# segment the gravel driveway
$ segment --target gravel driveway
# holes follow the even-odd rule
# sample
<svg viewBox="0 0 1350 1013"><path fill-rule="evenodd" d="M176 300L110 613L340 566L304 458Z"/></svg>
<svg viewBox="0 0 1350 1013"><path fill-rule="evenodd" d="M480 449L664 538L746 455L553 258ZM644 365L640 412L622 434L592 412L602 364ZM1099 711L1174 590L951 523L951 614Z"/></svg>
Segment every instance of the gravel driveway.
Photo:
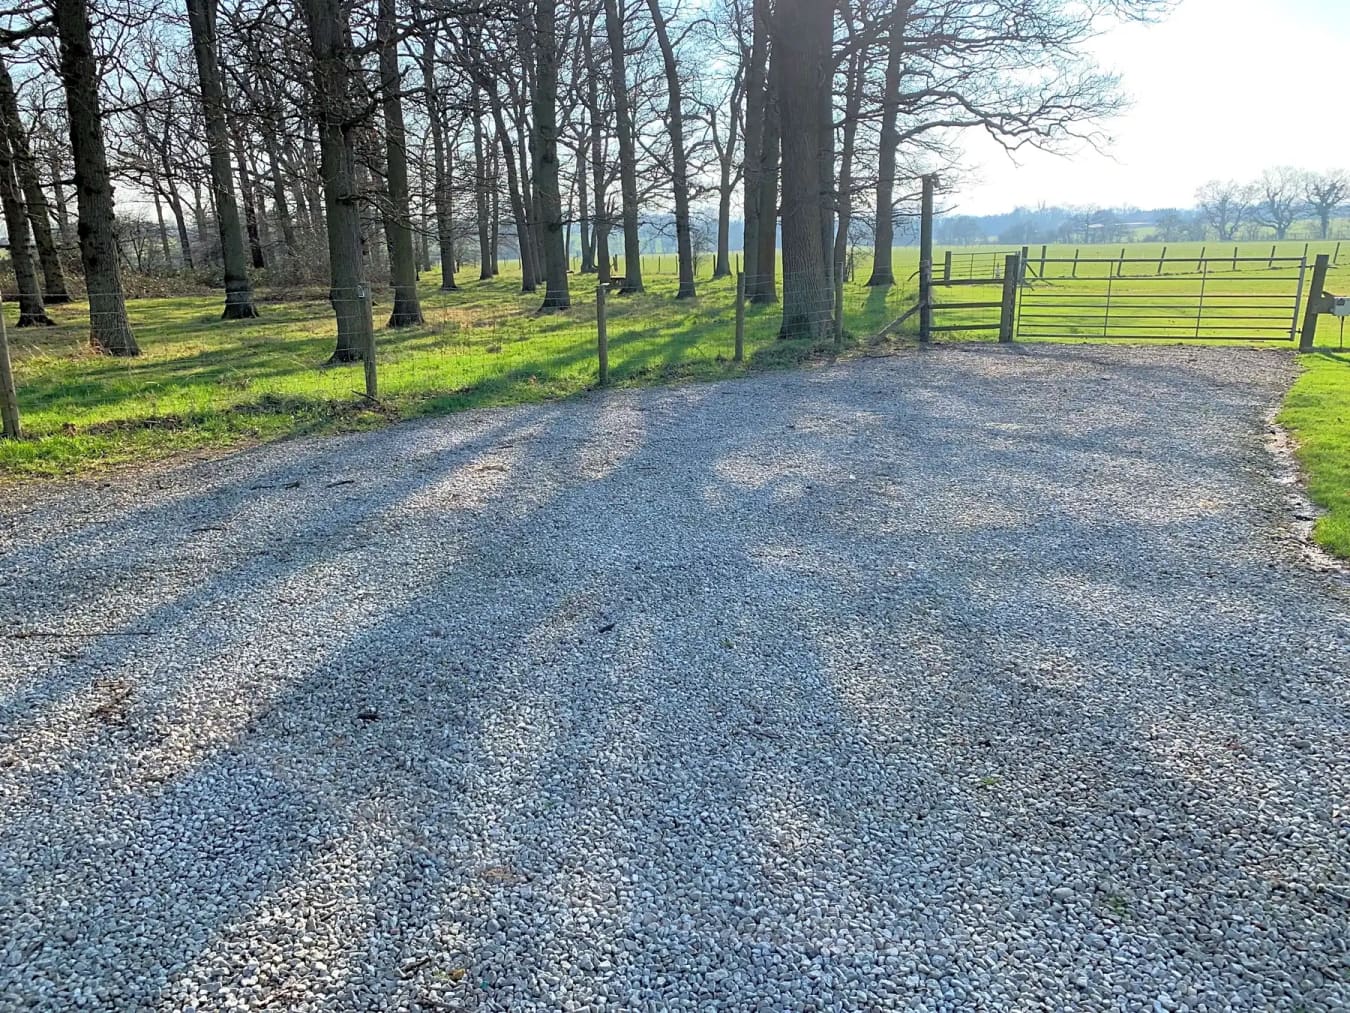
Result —
<svg viewBox="0 0 1350 1013"><path fill-rule="evenodd" d="M100 483L7 491L0 530L0 1009L968 1009L1333 1010L1350 1004L1350 599L1345 577L1305 565L1264 438L1294 364L1282 354L1215 350L974 347L454 417L343 438L304 440Z"/></svg>

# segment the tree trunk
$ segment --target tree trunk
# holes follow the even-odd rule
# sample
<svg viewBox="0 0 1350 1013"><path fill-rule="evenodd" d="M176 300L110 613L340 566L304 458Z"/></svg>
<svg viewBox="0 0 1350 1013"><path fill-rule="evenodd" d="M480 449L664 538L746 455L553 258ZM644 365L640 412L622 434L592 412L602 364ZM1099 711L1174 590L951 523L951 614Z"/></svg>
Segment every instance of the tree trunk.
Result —
<svg viewBox="0 0 1350 1013"><path fill-rule="evenodd" d="M251 172L246 154L247 142L237 118L233 118L234 149L237 157L237 170L240 192L244 209L245 230L248 240L250 258L253 268L259 270L265 269L266 261L259 219L259 209L255 197L255 191Z"/></svg>
<svg viewBox="0 0 1350 1013"><path fill-rule="evenodd" d="M583 124L581 133L582 137L576 148L576 182L579 198L580 274L591 274L596 272L592 217L590 212L589 193L588 135L589 129Z"/></svg>
<svg viewBox="0 0 1350 1013"><path fill-rule="evenodd" d="M422 73L433 149L433 174L434 206L437 223L437 236L441 267L441 291L456 291L451 171L442 109L435 79L435 60L439 27L438 21L423 29Z"/></svg>
<svg viewBox="0 0 1350 1013"><path fill-rule="evenodd" d="M569 308L568 255L564 242L562 205L559 176L557 114L558 58L556 31L556 0L536 0L535 51L537 62L537 77L533 97L534 147L534 177L541 207L542 240L546 280L546 294L541 308L547 310Z"/></svg>
<svg viewBox="0 0 1350 1013"><path fill-rule="evenodd" d="M337 320L337 343L331 362L361 361L374 344L370 294L365 272L354 136L358 128L347 108L353 89L350 33L338 0L304 0L303 11L307 24L313 61L319 138L320 176L323 182L331 276L330 297Z"/></svg>
<svg viewBox="0 0 1350 1013"><path fill-rule="evenodd" d="M162 202L159 191L158 180L151 179L151 194L156 216L157 227L164 264L164 269L167 273L172 270L172 262L168 232L163 212Z"/></svg>
<svg viewBox="0 0 1350 1013"><path fill-rule="evenodd" d="M768 0L752 0L752 41L746 71L746 113L743 208L743 271L746 281L746 296L753 297L758 287L760 238L760 210L764 156L765 126L768 104L766 73L768 54Z"/></svg>
<svg viewBox="0 0 1350 1013"><path fill-rule="evenodd" d="M683 124L683 97L675 55L659 0L647 0L663 61L668 93L668 129L672 146L672 161L679 281L676 300L694 298L696 294L692 245L687 149L686 151Z"/></svg>
<svg viewBox="0 0 1350 1013"><path fill-rule="evenodd" d="M602 112L600 105L597 67L594 59L591 32L595 26L591 22L582 35L586 85L585 98L589 115L590 168L592 173L593 191L594 254L598 284L608 286L612 279L608 237L611 227L607 196L606 168L603 155Z"/></svg>
<svg viewBox="0 0 1350 1013"><path fill-rule="evenodd" d="M489 97L496 128L497 138L506 171L510 204L516 229L522 272L522 293L531 293L537 289L529 224L525 211L524 200L515 162L515 154L507 129L500 98L497 94L494 83L489 91Z"/></svg>
<svg viewBox="0 0 1350 1013"><path fill-rule="evenodd" d="M777 52L770 55L766 93L763 142L757 199L758 213L756 275L747 281L747 296L754 304L767 305L777 303L777 256L781 127L779 93L779 81L783 68Z"/></svg>
<svg viewBox="0 0 1350 1013"><path fill-rule="evenodd" d="M88 291L91 346L114 356L136 356L140 351L128 321L121 279L112 186L108 169L98 89L100 74L90 38L90 26L85 0L55 0L54 9L60 54L60 72L66 94L77 197L81 259Z"/></svg>
<svg viewBox="0 0 1350 1013"><path fill-rule="evenodd" d="M884 75L876 199L876 210L873 271L867 283L871 287L893 286L895 282L893 262L894 228L894 193L899 141L898 124L904 28L911 2L902 0L896 6L889 32L887 62Z"/></svg>
<svg viewBox="0 0 1350 1013"><path fill-rule="evenodd" d="M171 191L165 196L174 218L180 246L180 256L183 268L189 271L194 270L194 264L184 208L181 199Z"/></svg>
<svg viewBox="0 0 1350 1013"><path fill-rule="evenodd" d="M863 51L859 50L850 58L846 88L844 118L844 130L837 189L837 203L838 217L833 246L833 277L836 285L843 285L845 278L845 269L852 216L852 176L856 147L856 138L861 109L865 76L865 63Z"/></svg>
<svg viewBox="0 0 1350 1013"><path fill-rule="evenodd" d="M424 322L417 289L417 266L413 240L407 163L406 134L402 109L396 37L397 29L394 0L379 0L377 30L379 41L379 58L382 81L382 94L389 203L386 231L389 237L391 277L393 288L393 306L387 326L393 328L419 325Z"/></svg>
<svg viewBox="0 0 1350 1013"><path fill-rule="evenodd" d="M834 307L833 290L827 270L829 262L823 241L821 166L826 100L832 82L832 6L813 0L778 0L774 17L774 65L777 69L777 97L781 117L784 290L781 338L817 341L828 335Z"/></svg>
<svg viewBox="0 0 1350 1013"><path fill-rule="evenodd" d="M6 65L0 59L0 129L7 134L17 182L29 220L43 277L44 304L55 305L71 302L58 250L53 238L48 204L40 182L35 162Z"/></svg>
<svg viewBox="0 0 1350 1013"><path fill-rule="evenodd" d="M624 279L619 294L637 294L643 292L636 158L636 140L626 73L624 25L615 0L604 0L605 20L610 49L615 128L619 147L624 243Z"/></svg>
<svg viewBox="0 0 1350 1013"><path fill-rule="evenodd" d="M481 89L475 88L473 114L475 169L475 199L478 224L480 271L479 281L489 281L494 275L494 249L490 223L491 205L489 186L489 169L482 118Z"/></svg>
<svg viewBox="0 0 1350 1013"><path fill-rule="evenodd" d="M229 133L218 59L215 25L215 0L187 0L188 16L202 96L211 181L221 245L226 293L223 319L246 319L258 316L248 275L237 207L232 182Z"/></svg>
<svg viewBox="0 0 1350 1013"><path fill-rule="evenodd" d="M8 130L0 130L0 206L7 229L10 258L15 277L19 310L17 327L52 326L55 322L47 315L32 255L30 228L26 211L21 198L10 148L10 136Z"/></svg>

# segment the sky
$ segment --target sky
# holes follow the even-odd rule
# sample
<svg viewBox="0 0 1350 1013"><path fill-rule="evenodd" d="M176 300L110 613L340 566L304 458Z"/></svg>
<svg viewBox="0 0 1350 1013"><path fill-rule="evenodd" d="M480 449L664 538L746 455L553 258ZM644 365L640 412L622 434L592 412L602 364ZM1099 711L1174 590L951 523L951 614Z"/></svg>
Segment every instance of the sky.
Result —
<svg viewBox="0 0 1350 1013"><path fill-rule="evenodd" d="M1350 0L1184 0L1169 18L1158 24L1116 26L1093 43L1100 65L1121 74L1132 107L1102 126L1111 139L1107 157L1081 149L1069 159L1036 152L1019 154L1016 165L992 142L971 132L961 139L973 172L951 203L953 213L992 214L1041 203L1074 206L1188 207L1198 186L1213 178L1254 179L1267 167L1287 165L1320 170L1350 167Z"/></svg>

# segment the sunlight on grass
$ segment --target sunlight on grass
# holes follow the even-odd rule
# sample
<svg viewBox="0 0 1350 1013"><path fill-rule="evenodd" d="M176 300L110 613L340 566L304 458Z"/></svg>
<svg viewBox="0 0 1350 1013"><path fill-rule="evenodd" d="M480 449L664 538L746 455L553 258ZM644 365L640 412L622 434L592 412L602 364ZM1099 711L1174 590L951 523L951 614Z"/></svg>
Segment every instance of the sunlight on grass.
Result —
<svg viewBox="0 0 1350 1013"><path fill-rule="evenodd" d="M573 309L539 316L540 295L520 295L518 277L465 283L459 292L441 293L429 275L422 294L425 326L378 332L380 404L365 403L361 366L326 366L335 340L335 325L327 302L313 297L280 303L261 293L258 320L221 322L221 296L141 299L128 302L129 312L144 355L122 361L93 354L86 345L87 308L79 304L53 308L58 328L10 330L27 440L0 445L0 473L54 475L165 456L186 450L272 440L292 435L368 428L394 419L573 396L596 385L595 278L572 275ZM611 381L618 386L731 375L747 368L790 365L831 351L775 340L780 314L776 307L751 308L747 314L746 365L733 364L734 282L701 280L697 302L675 303L676 277L652 272L647 295L608 300ZM901 285L886 293L849 286L846 312L851 346L880 329L914 293ZM377 326L389 312L387 299L375 307Z"/></svg>
<svg viewBox="0 0 1350 1013"><path fill-rule="evenodd" d="M1301 357L1304 370L1288 396L1278 421L1294 433L1299 445L1298 457L1305 475L1310 496L1326 513L1316 523L1315 535L1320 544L1342 557L1350 558L1350 353L1328 352Z"/></svg>

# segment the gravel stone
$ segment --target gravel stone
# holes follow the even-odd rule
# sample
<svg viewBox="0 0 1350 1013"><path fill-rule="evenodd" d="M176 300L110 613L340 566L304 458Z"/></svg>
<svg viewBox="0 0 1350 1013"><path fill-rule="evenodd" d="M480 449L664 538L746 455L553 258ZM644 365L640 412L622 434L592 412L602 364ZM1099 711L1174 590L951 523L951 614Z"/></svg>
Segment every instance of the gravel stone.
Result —
<svg viewBox="0 0 1350 1013"><path fill-rule="evenodd" d="M89 481L6 490L0 528L0 1010L577 1010L1334 1010L1350 1005L1350 590L1343 573L1311 567L1270 450L1268 420L1296 370L1287 354L1212 349L957 346L710 384L613 391L560 404L478 412L339 438L311 439Z"/></svg>

